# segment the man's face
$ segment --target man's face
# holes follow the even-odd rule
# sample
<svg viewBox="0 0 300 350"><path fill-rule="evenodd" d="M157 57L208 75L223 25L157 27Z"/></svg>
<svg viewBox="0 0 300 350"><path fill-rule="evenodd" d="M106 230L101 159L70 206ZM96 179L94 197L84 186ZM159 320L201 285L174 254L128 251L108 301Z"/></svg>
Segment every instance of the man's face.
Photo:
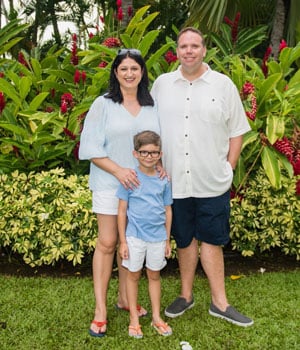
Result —
<svg viewBox="0 0 300 350"><path fill-rule="evenodd" d="M177 56L181 64L184 69L193 69L197 68L201 65L206 53L206 49L202 43L202 39L198 34L191 31L187 31L181 35L178 41L177 50Z"/></svg>

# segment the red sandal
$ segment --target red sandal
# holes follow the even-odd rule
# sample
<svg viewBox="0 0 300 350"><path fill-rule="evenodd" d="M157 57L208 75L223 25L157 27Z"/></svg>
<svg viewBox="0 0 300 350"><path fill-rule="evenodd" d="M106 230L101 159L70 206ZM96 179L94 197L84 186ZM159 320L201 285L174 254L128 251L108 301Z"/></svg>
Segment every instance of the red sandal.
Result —
<svg viewBox="0 0 300 350"><path fill-rule="evenodd" d="M106 331L102 332L100 332L101 327L102 327L108 323L105 319L105 321L99 321L93 320L91 323L96 325L99 329L99 332L95 332L91 329L89 329L89 334L94 337L104 337L106 335Z"/></svg>

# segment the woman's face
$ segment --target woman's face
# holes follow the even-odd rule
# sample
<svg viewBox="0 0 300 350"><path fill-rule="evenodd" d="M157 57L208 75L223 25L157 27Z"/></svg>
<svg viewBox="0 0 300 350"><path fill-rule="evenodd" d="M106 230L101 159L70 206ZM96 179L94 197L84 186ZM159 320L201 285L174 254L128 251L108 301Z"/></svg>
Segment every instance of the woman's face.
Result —
<svg viewBox="0 0 300 350"><path fill-rule="evenodd" d="M142 74L143 74L141 67L135 60L129 57L126 57L119 65L116 70L115 73L120 85L121 89L133 89L137 90L139 84L142 78Z"/></svg>

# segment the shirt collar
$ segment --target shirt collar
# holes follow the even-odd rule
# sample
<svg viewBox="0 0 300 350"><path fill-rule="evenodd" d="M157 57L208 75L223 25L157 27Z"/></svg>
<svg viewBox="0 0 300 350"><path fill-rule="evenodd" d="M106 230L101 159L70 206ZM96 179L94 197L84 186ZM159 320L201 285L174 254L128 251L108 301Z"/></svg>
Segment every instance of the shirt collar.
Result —
<svg viewBox="0 0 300 350"><path fill-rule="evenodd" d="M197 81L202 80L208 83L210 83L211 79L211 73L212 71L208 64L203 62L203 63L207 68L206 72L203 74L198 78L194 80L194 82ZM173 73L175 73L174 77L174 81L182 80L185 81L189 81L182 75L181 68L181 64L176 71Z"/></svg>

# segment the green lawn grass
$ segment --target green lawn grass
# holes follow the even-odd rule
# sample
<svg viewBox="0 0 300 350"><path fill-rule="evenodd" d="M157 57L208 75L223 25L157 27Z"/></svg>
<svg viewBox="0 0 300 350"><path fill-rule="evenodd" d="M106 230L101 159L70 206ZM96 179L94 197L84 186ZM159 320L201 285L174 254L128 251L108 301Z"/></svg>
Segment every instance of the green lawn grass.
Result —
<svg viewBox="0 0 300 350"><path fill-rule="evenodd" d="M105 349L110 350L135 349L173 350L180 349L180 341L188 341L195 350L208 349L216 350L220 349L224 350L253 349L257 350L274 349L287 350L300 349L300 272L296 270L288 272L274 272L250 275L234 281L226 276L226 285L228 298L235 307L254 319L254 326L246 328L239 327L208 315L210 298L207 280L201 276L196 278L194 291L195 307L180 317L167 320L173 329L173 335L166 337L158 336L150 326L151 315L140 319L145 338L138 340L127 336L128 313L116 310L114 306L117 294L117 278L112 278L110 285L108 299L108 329L106 337L97 339L89 336L88 329L94 310L94 300L91 277L68 277L64 278L0 276L0 322L6 322L6 328L0 326L0 350L66 350ZM172 301L179 291L180 283L178 276L163 276L162 281L162 309ZM139 301L150 310L150 306L147 289L147 281L144 276L140 282L140 292Z"/></svg>

